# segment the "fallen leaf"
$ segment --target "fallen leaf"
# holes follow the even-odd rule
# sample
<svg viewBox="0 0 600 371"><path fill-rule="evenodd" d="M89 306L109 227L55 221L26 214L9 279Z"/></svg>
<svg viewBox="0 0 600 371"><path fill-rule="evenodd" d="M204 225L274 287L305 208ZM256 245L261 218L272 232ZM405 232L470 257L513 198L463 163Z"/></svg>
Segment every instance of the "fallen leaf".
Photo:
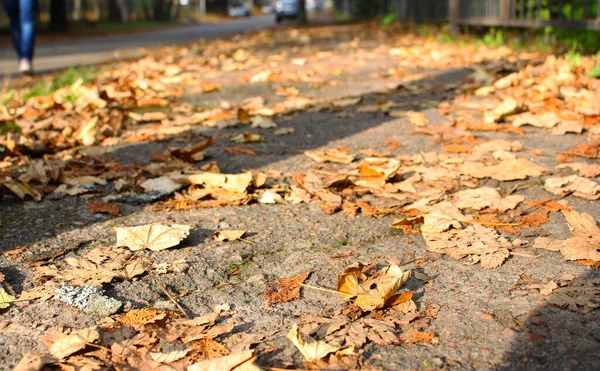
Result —
<svg viewBox="0 0 600 371"><path fill-rule="evenodd" d="M258 154L255 150L250 147L246 146L233 146L235 147L230 147L224 148L224 152L225 152L232 155L243 154L253 156L257 156Z"/></svg>
<svg viewBox="0 0 600 371"><path fill-rule="evenodd" d="M250 120L252 129L253 128L257 128L266 129L275 128L277 127L276 123L272 120L268 118L266 118L260 115L256 115L258 116L253 116Z"/></svg>
<svg viewBox="0 0 600 371"><path fill-rule="evenodd" d="M537 177L543 174L547 170L543 167L533 163L525 159L518 158L516 159L509 159L501 161L498 165L488 165L478 162L466 161L462 164L458 166L458 170L462 173L477 178L484 178L489 177L496 180L503 181L507 181L525 179L528 177Z"/></svg>
<svg viewBox="0 0 600 371"><path fill-rule="evenodd" d="M246 232L247 231L239 230L230 230L226 231L218 231L216 232L212 235L212 239L219 242L223 242L228 241L230 242L238 240L242 238Z"/></svg>
<svg viewBox="0 0 600 371"><path fill-rule="evenodd" d="M311 270L309 272L297 275L293 277L282 279L277 279L276 283L271 285L263 292L263 296L267 302L271 305L279 303L283 303L299 299L300 295L301 284L305 281L312 272Z"/></svg>
<svg viewBox="0 0 600 371"><path fill-rule="evenodd" d="M2 184L21 199L25 199L26 196L30 196L32 198L36 201L41 201L42 196L37 190L27 183L7 177L6 177L2 183Z"/></svg>
<svg viewBox="0 0 600 371"><path fill-rule="evenodd" d="M547 298L548 302L562 308L568 307L571 311L578 312L580 307L584 307L587 312L600 307L600 279L596 278L579 278L570 285L565 287L561 287L554 290L552 294Z"/></svg>
<svg viewBox="0 0 600 371"><path fill-rule="evenodd" d="M243 133L237 134L231 137L229 141L236 143L247 143L262 142L264 141L264 137L258 134L253 133L249 132L250 133Z"/></svg>
<svg viewBox="0 0 600 371"><path fill-rule="evenodd" d="M292 134L295 132L295 128L293 127L282 127L273 131L273 134L277 136L282 136Z"/></svg>
<svg viewBox="0 0 600 371"><path fill-rule="evenodd" d="M183 186L166 176L161 177L149 179L141 183L140 186L148 193L152 193L162 195L168 195L176 191Z"/></svg>
<svg viewBox="0 0 600 371"><path fill-rule="evenodd" d="M5 309L9 307L11 303L17 301L16 297L13 296L7 293L4 289L5 288L0 287L0 309Z"/></svg>
<svg viewBox="0 0 600 371"><path fill-rule="evenodd" d="M460 191L454 194L454 204L460 209L468 209L481 210L485 208L488 208L504 212L508 210L514 209L517 205L525 200L525 196L519 195L510 195L504 198L503 199L496 189L489 187L477 188Z"/></svg>
<svg viewBox="0 0 600 371"><path fill-rule="evenodd" d="M335 108L343 108L356 105L362 101L362 97L357 97L355 98L347 98L334 101L332 104Z"/></svg>
<svg viewBox="0 0 600 371"><path fill-rule="evenodd" d="M188 366L187 371L262 371L259 367L253 364L256 358L255 350L249 350L240 353L232 354L223 357L207 360Z"/></svg>
<svg viewBox="0 0 600 371"><path fill-rule="evenodd" d="M576 175L570 175L572 176L547 178L544 184L544 188L551 193L564 196L572 193L573 195L591 200L596 200L600 198L600 185L592 180L580 177Z"/></svg>
<svg viewBox="0 0 600 371"><path fill-rule="evenodd" d="M503 263L510 255L509 249L513 247L505 237L499 235L494 229L488 228L474 222L473 224L464 229L458 230L452 230L442 233L422 233L428 250L439 253L448 254L455 259L461 259L467 256L471 258L472 263L476 263L480 262L484 269L494 269Z"/></svg>
<svg viewBox="0 0 600 371"><path fill-rule="evenodd" d="M327 162L331 162L345 164L349 164L355 159L356 155L349 154L349 149L345 148L336 148L325 152L321 151L306 151L304 152L306 156L315 161L320 163Z"/></svg>
<svg viewBox="0 0 600 371"><path fill-rule="evenodd" d="M251 172L247 172L240 174L220 174L209 172L202 172L194 174L185 174L170 177L179 184L189 184L202 185L207 188L219 188L231 192L239 194L244 194L253 181L253 175Z"/></svg>
<svg viewBox="0 0 600 371"><path fill-rule="evenodd" d="M169 364L167 363L172 363L184 358L189 352L191 350L187 349L186 350L167 352L169 353L156 353L150 352L149 354L152 359L157 362L164 363Z"/></svg>
<svg viewBox="0 0 600 371"><path fill-rule="evenodd" d="M305 343L298 331L298 327L295 322L286 337L292 342L304 357L304 361L309 362L314 362L322 359L331 354L342 350L342 346L332 345L322 341Z"/></svg>
<svg viewBox="0 0 600 371"><path fill-rule="evenodd" d="M52 343L48 348L51 355L57 359L61 360L87 347L87 344L94 344L100 340L100 334L96 327L92 327L76 331L68 335L64 334L57 335L56 339Z"/></svg>
<svg viewBox="0 0 600 371"><path fill-rule="evenodd" d="M114 204L108 203L102 201L94 200L93 200L88 203L89 210L90 208L90 213L107 213L116 216L121 216L121 214L118 206Z"/></svg>
<svg viewBox="0 0 600 371"><path fill-rule="evenodd" d="M411 329L403 333L399 337L401 341L406 343L413 344L419 342L430 341L434 339L435 335L431 332L422 332L416 329Z"/></svg>
<svg viewBox="0 0 600 371"><path fill-rule="evenodd" d="M413 111L407 111L406 114L408 116L410 123L416 126L421 127L425 126L429 123L429 119L422 113Z"/></svg>
<svg viewBox="0 0 600 371"><path fill-rule="evenodd" d="M48 354L38 353L30 353L24 355L19 362L13 369L13 371L39 371L44 369L44 366L55 362L54 358Z"/></svg>
<svg viewBox="0 0 600 371"><path fill-rule="evenodd" d="M114 227L117 237L117 247L127 246L131 251L136 251L144 249L148 249L154 251L160 251L177 245L189 235L191 226L187 225L174 224L170 226L159 224L149 224L133 227Z"/></svg>
<svg viewBox="0 0 600 371"><path fill-rule="evenodd" d="M535 241L533 247L535 248L546 249L554 251L560 251L566 260L585 260L600 261L600 229L591 215L586 213L579 213L573 210L562 210L571 231L575 237L565 240L554 240L544 237L538 237Z"/></svg>
<svg viewBox="0 0 600 371"><path fill-rule="evenodd" d="M365 311L371 311L378 308L382 308L390 297L395 294L398 290L410 277L411 271L403 271L398 265L391 265L382 269L377 277L367 278L363 271L367 266L360 262L357 262L345 269L343 273L338 276L338 281L337 290L344 299L349 300L354 299L353 304L358 306Z"/></svg>

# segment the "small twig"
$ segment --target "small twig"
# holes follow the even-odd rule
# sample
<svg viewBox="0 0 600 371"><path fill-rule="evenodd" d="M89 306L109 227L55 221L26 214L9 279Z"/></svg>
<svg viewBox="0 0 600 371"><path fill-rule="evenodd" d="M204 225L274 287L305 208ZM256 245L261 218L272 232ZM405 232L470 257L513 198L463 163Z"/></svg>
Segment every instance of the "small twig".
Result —
<svg viewBox="0 0 600 371"><path fill-rule="evenodd" d="M510 252L511 255L513 256L517 256L529 258L533 258L536 259L540 257L541 256L529 254L523 253L514 252Z"/></svg>
<svg viewBox="0 0 600 371"><path fill-rule="evenodd" d="M173 297L162 284L157 285L177 307L181 312L184 316L184 317L189 318L186 312L185 311L177 301Z"/></svg>
<svg viewBox="0 0 600 371"><path fill-rule="evenodd" d="M349 293L341 291L328 289L320 287L302 283L298 281L295 282L299 284L299 285L305 287L317 290L322 291L338 294L349 295L354 297L359 295L363 297L368 296L379 297L379 295L375 294L368 295L368 294Z"/></svg>
<svg viewBox="0 0 600 371"><path fill-rule="evenodd" d="M505 226L519 226L523 224L524 223L500 223L482 222L470 222L480 224L486 226L500 226L498 227Z"/></svg>
<svg viewBox="0 0 600 371"><path fill-rule="evenodd" d="M88 346L105 350L110 353L112 354L112 350L106 347L91 343L87 342L86 341L86 346Z"/></svg>
<svg viewBox="0 0 600 371"><path fill-rule="evenodd" d="M251 241L246 239L244 239L240 237L240 238L237 239L239 240L249 244L253 245L255 244Z"/></svg>

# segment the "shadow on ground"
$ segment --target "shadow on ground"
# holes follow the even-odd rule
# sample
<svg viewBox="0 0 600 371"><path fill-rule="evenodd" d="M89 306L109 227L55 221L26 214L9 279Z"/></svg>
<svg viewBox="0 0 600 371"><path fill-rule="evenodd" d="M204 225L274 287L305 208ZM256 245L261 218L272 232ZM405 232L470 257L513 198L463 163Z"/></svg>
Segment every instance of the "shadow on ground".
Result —
<svg viewBox="0 0 600 371"><path fill-rule="evenodd" d="M566 308L562 308L546 303L532 310L523 317L509 318L504 320L507 327L506 331L514 331L515 339L510 351L503 356L503 362L497 369L507 371L512 370L596 370L600 369L600 313L596 311L586 312L581 305L576 312ZM593 279L598 280L600 276L599 272L593 272L587 275L577 278L575 283ZM600 297L597 292L599 284L596 288L595 304L599 305ZM579 293L579 301L587 293ZM587 295L592 294L592 290L588 290ZM553 301L551 296L548 300Z"/></svg>

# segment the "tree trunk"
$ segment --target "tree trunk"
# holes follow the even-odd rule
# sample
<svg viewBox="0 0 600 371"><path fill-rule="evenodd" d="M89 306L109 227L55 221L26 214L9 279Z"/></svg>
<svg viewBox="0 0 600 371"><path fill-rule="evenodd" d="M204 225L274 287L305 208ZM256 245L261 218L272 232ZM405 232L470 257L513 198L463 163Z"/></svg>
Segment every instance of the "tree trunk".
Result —
<svg viewBox="0 0 600 371"><path fill-rule="evenodd" d="M109 10L109 20L110 22L114 22L116 23L121 22L121 16L120 14L118 0L109 0L108 4Z"/></svg>
<svg viewBox="0 0 600 371"><path fill-rule="evenodd" d="M122 22L127 23L129 20L129 14L127 0L118 0L119 9L121 20Z"/></svg>
<svg viewBox="0 0 600 371"><path fill-rule="evenodd" d="M172 1L170 0L154 0L154 20L157 21L167 21L170 15L171 5Z"/></svg>
<svg viewBox="0 0 600 371"><path fill-rule="evenodd" d="M299 6L298 13L298 22L301 24L306 24L307 22L306 2L306 0L298 0L298 8Z"/></svg>
<svg viewBox="0 0 600 371"><path fill-rule="evenodd" d="M67 19L67 11L66 0L52 0L50 6L50 22L49 27L50 31L55 32L65 32L68 26Z"/></svg>
<svg viewBox="0 0 600 371"><path fill-rule="evenodd" d="M75 21L80 21L82 18L82 0L74 0L73 6L72 19Z"/></svg>

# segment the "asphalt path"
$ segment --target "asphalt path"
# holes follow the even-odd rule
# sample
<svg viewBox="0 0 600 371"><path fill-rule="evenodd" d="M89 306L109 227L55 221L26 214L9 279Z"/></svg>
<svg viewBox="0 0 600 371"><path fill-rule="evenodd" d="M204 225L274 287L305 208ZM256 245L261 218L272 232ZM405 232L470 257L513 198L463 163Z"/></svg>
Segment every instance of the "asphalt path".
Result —
<svg viewBox="0 0 600 371"><path fill-rule="evenodd" d="M253 31L275 26L274 15L260 16L216 24L185 26L144 33L101 37L45 43L36 47L34 65L36 72L45 72L67 68L71 66L95 64L121 59L135 58L143 54L143 49L160 47L166 45L185 43L203 38L207 39L226 36L246 31ZM9 47L0 48L0 72L4 75L11 75L17 73L16 53Z"/></svg>

